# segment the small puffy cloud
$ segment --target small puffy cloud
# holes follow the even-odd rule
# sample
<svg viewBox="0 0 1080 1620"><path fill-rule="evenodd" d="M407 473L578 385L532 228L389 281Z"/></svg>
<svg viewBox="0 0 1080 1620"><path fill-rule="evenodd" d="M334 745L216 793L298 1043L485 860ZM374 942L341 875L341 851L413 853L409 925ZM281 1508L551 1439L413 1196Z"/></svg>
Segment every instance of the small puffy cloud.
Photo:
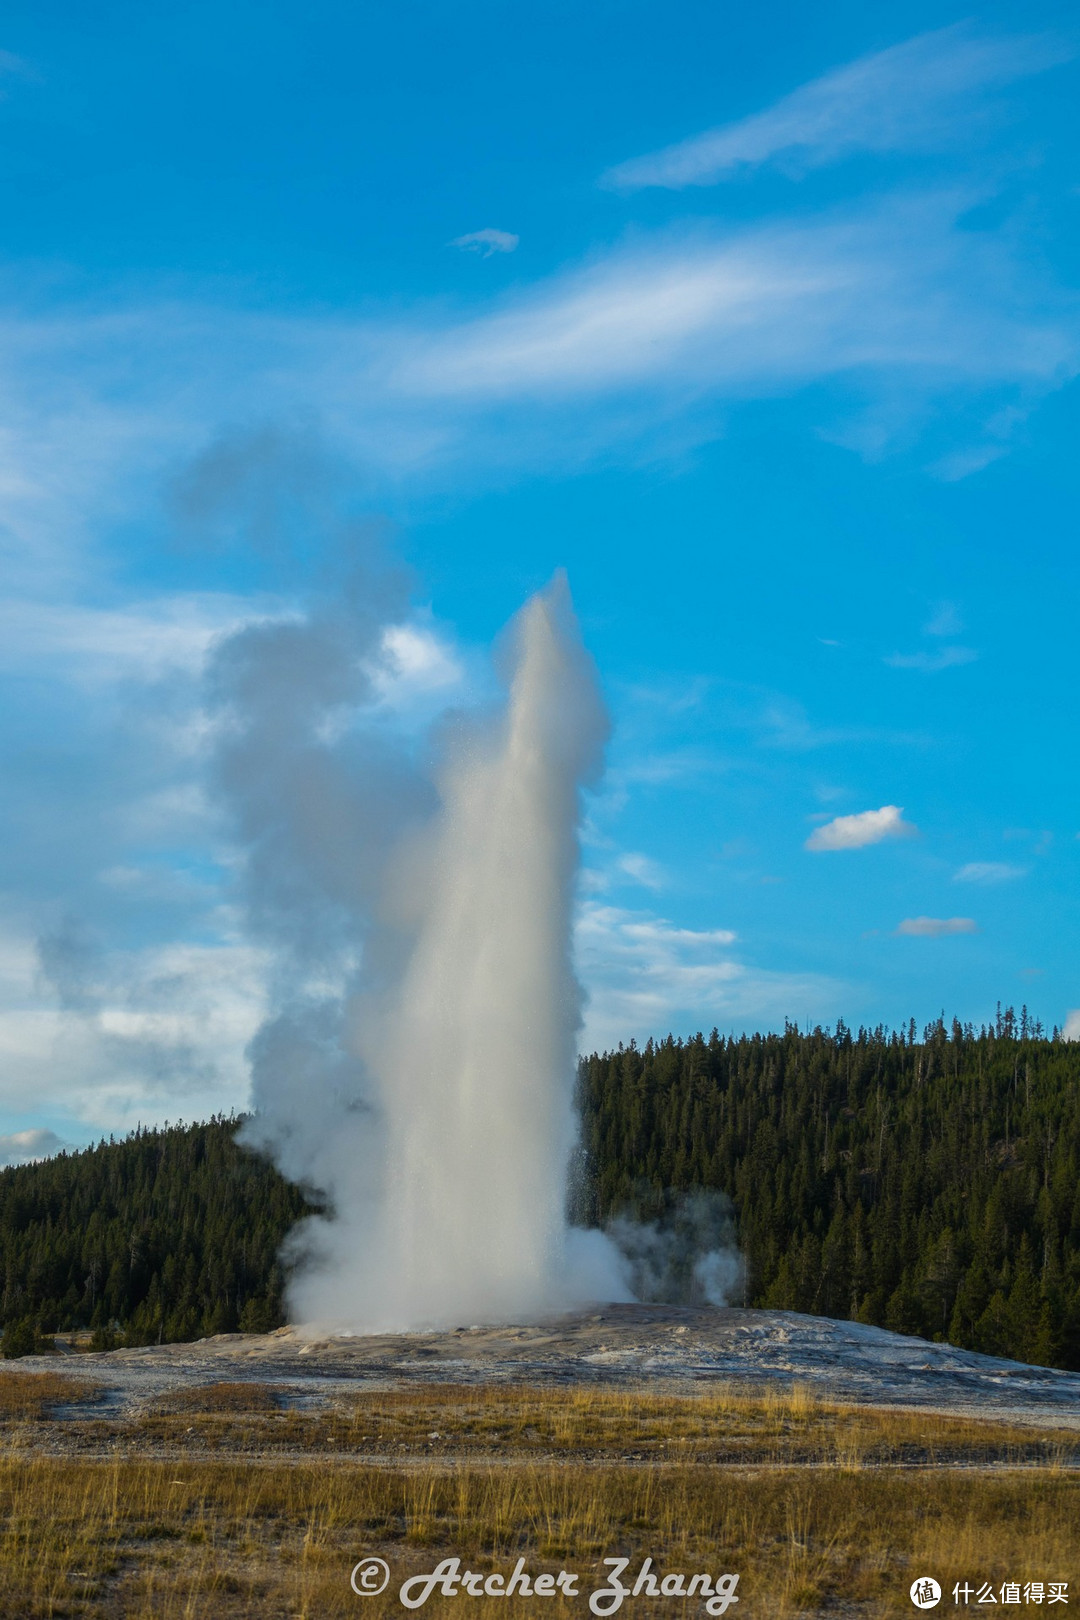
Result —
<svg viewBox="0 0 1080 1620"><path fill-rule="evenodd" d="M1025 867L1002 862L970 862L962 866L954 875L953 881L989 885L1010 881L1025 876L1027 871Z"/></svg>
<svg viewBox="0 0 1080 1620"><path fill-rule="evenodd" d="M815 830L806 841L805 846L810 851L830 851L860 848L892 838L908 837L916 834L917 829L914 824L903 821L902 807L886 805L877 809L835 818Z"/></svg>
<svg viewBox="0 0 1080 1620"><path fill-rule="evenodd" d="M1080 1041L1080 1009L1073 1009L1068 1012L1062 1033L1064 1038L1071 1041Z"/></svg>
<svg viewBox="0 0 1080 1620"><path fill-rule="evenodd" d="M446 692L464 679L464 670L449 645L424 623L404 623L389 627L382 637L378 662L372 670L372 680L383 701L395 708L406 706L415 700Z"/></svg>
<svg viewBox="0 0 1080 1620"><path fill-rule="evenodd" d="M46 1128L36 1128L0 1136L0 1166L7 1166L38 1161L60 1152L66 1145L56 1133Z"/></svg>
<svg viewBox="0 0 1080 1620"><path fill-rule="evenodd" d="M940 918L925 916L919 916L902 920L895 931L898 936L935 938L954 935L978 933L978 927L973 919L964 917Z"/></svg>
<svg viewBox="0 0 1080 1620"><path fill-rule="evenodd" d="M452 240L451 245L463 250L477 253L482 257L487 258L497 253L506 254L514 252L519 244L519 235L494 228L486 228L466 234Z"/></svg>

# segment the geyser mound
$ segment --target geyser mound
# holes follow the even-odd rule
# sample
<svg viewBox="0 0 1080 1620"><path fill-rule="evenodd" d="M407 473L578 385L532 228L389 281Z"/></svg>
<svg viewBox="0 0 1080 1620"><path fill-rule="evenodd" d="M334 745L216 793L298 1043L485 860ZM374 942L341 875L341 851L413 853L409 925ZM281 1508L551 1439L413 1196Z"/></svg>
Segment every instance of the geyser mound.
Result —
<svg viewBox="0 0 1080 1620"><path fill-rule="evenodd" d="M289 1312L318 1331L366 1331L524 1321L598 1300L630 1299L616 1247L602 1233L573 1230L566 1221L566 1181L575 1135L573 1086L582 997L572 966L571 935L582 787L599 774L608 725L592 663L583 646L565 580L560 576L521 611L508 640L509 679L504 708L495 724L458 725L447 743L434 813L400 831L400 801L388 787L382 807L368 777L364 811L384 852L376 877L351 903L364 933L361 966L344 1002L288 994L254 1044L255 1117L247 1137L272 1151L285 1172L322 1190L330 1208L294 1233ZM244 747L245 722L239 688L231 692L234 752ZM298 766L311 740L295 737ZM293 703L311 728L318 715Z"/></svg>

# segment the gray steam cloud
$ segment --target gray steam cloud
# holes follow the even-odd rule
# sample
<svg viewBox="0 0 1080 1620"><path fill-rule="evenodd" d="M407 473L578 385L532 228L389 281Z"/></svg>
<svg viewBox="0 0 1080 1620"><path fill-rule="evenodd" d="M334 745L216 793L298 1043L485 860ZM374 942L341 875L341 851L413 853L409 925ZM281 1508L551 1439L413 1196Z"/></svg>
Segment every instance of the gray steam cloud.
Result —
<svg viewBox="0 0 1080 1620"><path fill-rule="evenodd" d="M576 1139L573 1093L583 994L573 972L571 942L582 790L600 775L608 721L562 575L525 605L497 647L502 699L490 712L446 715L421 739L388 722L385 689L410 606L408 580L384 561L375 531L343 525L336 545L346 581L303 613L251 622L218 644L207 677L214 741L213 785L243 856L239 881L249 931L273 960L272 1010L250 1046L254 1109L245 1138L327 1203L290 1235L289 1315L315 1331L360 1331L522 1320L597 1301L664 1298L721 1299L734 1276L712 1204L698 1203L651 1228L620 1220L608 1234L567 1224L567 1179ZM276 437L264 434L216 447L177 489L179 521L205 525L212 545L241 538L302 565L296 541L333 517L323 478L309 448L282 458Z"/></svg>
<svg viewBox="0 0 1080 1620"><path fill-rule="evenodd" d="M572 1094L582 997L571 964L571 927L581 789L599 773L608 724L562 577L526 604L500 647L505 697L497 713L452 719L420 750L387 727L381 705L388 633L409 614L405 582L370 556L342 593L299 618L251 623L219 645L208 678L216 730L215 783L245 854L242 881L249 926L277 961L272 1012L251 1045L254 1114L245 1132L288 1176L321 1192L329 1208L292 1234L289 1310L298 1321L336 1331L520 1319L597 1299L629 1298L617 1250L602 1233L574 1231L565 1222L566 1175L575 1135Z"/></svg>
<svg viewBox="0 0 1080 1620"><path fill-rule="evenodd" d="M627 1215L616 1216L604 1227L625 1261L624 1276L635 1297L641 1302L724 1306L738 1295L745 1270L736 1243L731 1201L721 1192L697 1190L675 1197L653 1222L644 1222Z"/></svg>

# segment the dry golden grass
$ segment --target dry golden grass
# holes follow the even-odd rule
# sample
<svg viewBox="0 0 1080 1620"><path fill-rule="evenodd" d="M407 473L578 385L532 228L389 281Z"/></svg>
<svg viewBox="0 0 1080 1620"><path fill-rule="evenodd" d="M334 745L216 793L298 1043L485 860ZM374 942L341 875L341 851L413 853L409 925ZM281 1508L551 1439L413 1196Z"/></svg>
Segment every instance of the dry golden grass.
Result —
<svg viewBox="0 0 1080 1620"><path fill-rule="evenodd" d="M224 1413L248 1415L279 1410L281 1392L273 1387L253 1382L222 1382L176 1389L154 1405L153 1410L164 1413L177 1413L203 1415L213 1413Z"/></svg>
<svg viewBox="0 0 1080 1620"><path fill-rule="evenodd" d="M96 1387L83 1381L52 1372L29 1373L14 1369L0 1370L0 1421L8 1419L42 1418L53 1406L97 1399L99 1394Z"/></svg>
<svg viewBox="0 0 1080 1620"><path fill-rule="evenodd" d="M1077 1598L1080 1486L1072 1436L1059 1437L965 1420L819 1405L804 1391L746 1396L729 1389L670 1395L574 1389L417 1387L354 1397L321 1416L277 1410L274 1390L242 1384L184 1392L185 1412L115 1423L10 1424L0 1463L0 1611L1 1620L331 1620L338 1615L402 1615L395 1591L405 1577L456 1554L475 1569L508 1568L522 1555L533 1572L577 1569L583 1593L602 1581L604 1555L653 1556L661 1570L739 1572L742 1603L734 1619L831 1612L879 1616L912 1614L907 1588L915 1575L934 1574L949 1591L954 1580L1069 1580ZM352 1564L369 1552L386 1557L395 1576L384 1596L360 1601L348 1587ZM701 1615L701 1601L639 1599L625 1603L623 1617ZM259 1446L246 1457L199 1451L207 1436L235 1430ZM424 1615L491 1614L490 1602L431 1599ZM549 1598L542 1612L591 1620L585 1599ZM510 1620L537 1611L536 1601L508 1599L493 1612ZM94 1435L117 1451L87 1459L76 1448ZM314 1461L282 1440L326 1450ZM45 1443L70 1445L66 1455L42 1454ZM167 1455L146 1456L166 1436Z"/></svg>
<svg viewBox="0 0 1080 1620"><path fill-rule="evenodd" d="M821 1403L803 1388L748 1394L714 1386L688 1394L600 1389L431 1385L335 1398L319 1409L289 1407L290 1390L254 1383L226 1383L176 1390L130 1421L91 1416L63 1427L63 1435L84 1452L131 1444L160 1453L319 1454L414 1463L424 1461L567 1460L777 1466L797 1464L852 1469L882 1466L937 1467L945 1465L1080 1466L1080 1434L1003 1425L909 1410L888 1411Z"/></svg>
<svg viewBox="0 0 1080 1620"><path fill-rule="evenodd" d="M0 1615L15 1620L61 1617L334 1616L357 1612L347 1575L357 1558L372 1551L386 1557L396 1576L384 1598L369 1600L365 1614L400 1613L395 1592L403 1577L456 1553L475 1569L509 1566L522 1554L533 1570L577 1569L588 1591L604 1554L652 1555L662 1569L739 1571L744 1615L795 1614L843 1601L873 1615L911 1612L906 1589L915 1574L934 1573L946 1586L956 1579L1076 1579L1080 1482L1071 1475L874 1474L772 1469L752 1474L695 1467L510 1465L502 1469L406 1470L355 1465L142 1462L128 1458L93 1463L39 1458L0 1465ZM531 1606L507 1600L498 1612L512 1614ZM624 1613L659 1611L641 1599ZM673 1600L662 1611L680 1614L685 1605Z"/></svg>
<svg viewBox="0 0 1080 1620"><path fill-rule="evenodd" d="M539 1388L528 1386L431 1386L371 1393L337 1405L318 1418L290 1413L298 1428L350 1449L372 1452L472 1455L517 1453L631 1460L688 1461L783 1465L797 1462L820 1465L1046 1463L1080 1465L1080 1435L1072 1431L1044 1430L910 1410L886 1410L821 1402L803 1384L752 1392L712 1383L693 1393L659 1394L653 1389Z"/></svg>

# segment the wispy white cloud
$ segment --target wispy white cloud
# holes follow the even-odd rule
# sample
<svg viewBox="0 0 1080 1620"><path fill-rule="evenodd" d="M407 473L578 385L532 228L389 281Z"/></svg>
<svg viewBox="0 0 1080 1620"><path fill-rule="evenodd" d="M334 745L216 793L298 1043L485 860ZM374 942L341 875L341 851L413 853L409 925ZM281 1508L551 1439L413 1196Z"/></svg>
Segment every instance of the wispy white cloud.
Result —
<svg viewBox="0 0 1080 1620"><path fill-rule="evenodd" d="M110 607L9 598L0 601L0 671L36 672L47 669L52 675L94 685L134 677L152 679L177 670L198 672L215 640L241 624L264 616L280 616L282 607L217 593L182 593Z"/></svg>
<svg viewBox="0 0 1080 1620"><path fill-rule="evenodd" d="M657 862L641 852L630 852L621 856L616 863L618 870L637 884L653 890L660 890L664 885L665 878L663 870Z"/></svg>
<svg viewBox="0 0 1080 1620"><path fill-rule="evenodd" d="M963 631L963 624L955 604L947 601L937 603L928 622L922 627L925 635L952 639Z"/></svg>
<svg viewBox="0 0 1080 1620"><path fill-rule="evenodd" d="M69 1118L95 1130L129 1129L139 1120L185 1111L191 1118L246 1105L250 1088L245 1049L265 1013L266 960L257 948L233 937L209 944L177 942L132 949L86 950L76 936L47 941L41 952L33 939L7 930L0 939L0 1108L9 1115L37 1111Z"/></svg>
<svg viewBox="0 0 1080 1620"><path fill-rule="evenodd" d="M935 651L921 651L910 654L895 653L884 657L883 662L890 667L900 669L909 669L924 673L936 673L951 667L961 667L977 661L979 653L974 649L960 644L941 648Z"/></svg>
<svg viewBox="0 0 1080 1620"><path fill-rule="evenodd" d="M1015 265L1009 235L964 230L958 222L974 194L898 195L839 214L725 231L699 227L695 234L641 240L513 295L475 320L387 335L380 354L349 391L350 398L379 399L384 428L399 419L409 424L394 453L413 442L433 473L465 443L472 463L582 464L599 454L678 456L719 432L718 409L737 400L792 394L815 382L831 381L842 391L818 427L862 455L877 459L919 431L939 437L940 407L948 400L951 421L959 398L997 411L1003 389L1022 389L1033 405L1080 367L1080 314L1065 295L1043 283L1035 264ZM866 445L859 425L880 414Z"/></svg>
<svg viewBox="0 0 1080 1620"><path fill-rule="evenodd" d="M938 918L927 916L919 916L902 920L895 931L898 936L935 938L956 935L973 934L979 931L974 919L964 917Z"/></svg>
<svg viewBox="0 0 1080 1620"><path fill-rule="evenodd" d="M563 277L535 290L511 308L416 342L391 373L390 384L406 395L496 397L585 389L593 395L686 368L693 346L706 336L737 341L751 327L759 333L796 305L804 308L839 293L839 281L848 279L833 266L812 264L806 255L786 260L759 245L733 243L720 246L696 246L617 256L591 270Z"/></svg>
<svg viewBox="0 0 1080 1620"><path fill-rule="evenodd" d="M890 839L914 836L918 830L914 825L903 820L902 807L887 805L877 809L838 817L817 828L805 842L805 848L814 851L834 851L860 848Z"/></svg>
<svg viewBox="0 0 1080 1620"><path fill-rule="evenodd" d="M0 50L0 75L24 79L33 83L40 83L40 75L35 67L24 58L13 52L6 50Z"/></svg>
<svg viewBox="0 0 1080 1620"><path fill-rule="evenodd" d="M768 697L759 713L754 716L752 724L761 746L799 753L803 753L844 743L880 739L881 733L879 729L864 727L819 725L811 720L803 706L788 697Z"/></svg>
<svg viewBox="0 0 1080 1620"><path fill-rule="evenodd" d="M179 673L198 676L216 643L242 626L296 619L299 610L271 598L211 593L177 593L109 608L77 603L53 603L10 598L0 601L0 673L33 674L95 690L114 682L150 682ZM378 658L368 670L376 696L387 708L397 711L414 709L431 698L444 703L451 688L462 685L468 675L465 662L427 614L386 629ZM205 717L194 711L188 718L192 725L205 728Z"/></svg>
<svg viewBox="0 0 1080 1620"><path fill-rule="evenodd" d="M949 668L967 665L978 660L977 650L953 640L949 645L939 645L908 654L894 653L884 657L883 662L889 667L915 670L922 673L935 673ZM936 604L929 620L923 627L923 635L938 643L957 637L962 631L963 625L956 605L948 601Z"/></svg>
<svg viewBox="0 0 1080 1620"><path fill-rule="evenodd" d="M975 442L957 447L931 463L927 471L944 482L956 482L982 471L1006 455L1017 432L1028 420L1032 413L1034 401L1016 401L991 414L982 424Z"/></svg>
<svg viewBox="0 0 1080 1620"><path fill-rule="evenodd" d="M726 929L698 930L681 928L664 919L638 918L624 915L619 923L623 938L631 943L635 950L706 950L733 945L738 937L734 931Z"/></svg>
<svg viewBox="0 0 1080 1620"><path fill-rule="evenodd" d="M728 929L697 930L682 928L662 918L590 902L581 907L576 930L577 967L588 992L585 1029L580 1041L584 1050L611 1048L627 1040L750 1023L769 1024L788 1018L822 1018L845 988L823 976L765 971L748 966L730 954L737 935Z"/></svg>
<svg viewBox="0 0 1080 1620"><path fill-rule="evenodd" d="M746 168L778 161L794 172L819 167L860 151L880 153L930 151L955 140L960 117L980 93L1039 72L1071 58L1071 47L1047 35L980 38L964 25L954 25L912 39L853 62L799 88L764 111L614 167L602 178L605 184L624 191L648 187L680 188L713 184Z"/></svg>
<svg viewBox="0 0 1080 1620"><path fill-rule="evenodd" d="M1027 867L1001 862L970 862L960 867L954 875L952 881L985 885L993 885L1021 878L1027 874Z"/></svg>
<svg viewBox="0 0 1080 1620"><path fill-rule="evenodd" d="M1080 1041L1080 1009L1073 1009L1068 1012L1062 1033L1064 1038L1071 1041Z"/></svg>
<svg viewBox="0 0 1080 1620"><path fill-rule="evenodd" d="M951 451L931 464L928 470L941 481L951 483L960 481L984 470L1007 454L1008 446L1004 442L990 443L983 442Z"/></svg>
<svg viewBox="0 0 1080 1620"><path fill-rule="evenodd" d="M932 419L936 400L983 397L1000 416L1001 390L1021 388L1031 403L1074 373L1080 360L1080 315L1005 232L964 230L960 218L978 194L970 190L899 195L824 216L723 230L702 224L694 234L646 236L488 303L468 319L422 308L361 319L319 318L147 299L122 311L73 306L49 319L21 311L12 288L0 289L0 554L7 589L27 601L89 595L100 580L99 536L144 516L160 498L161 477L199 452L222 421L318 421L335 447L361 467L372 498L486 476L491 467L576 465L599 453L675 456L718 431L717 409L734 400L788 393L830 379L849 391L827 407L833 438L854 411L861 420L880 396L891 400L889 421L863 453L878 455L903 438L909 422Z"/></svg>
<svg viewBox="0 0 1080 1620"><path fill-rule="evenodd" d="M449 245L477 253L484 257L489 257L496 253L505 254L514 252L518 246L520 239L518 235L497 228L486 228L456 237Z"/></svg>

